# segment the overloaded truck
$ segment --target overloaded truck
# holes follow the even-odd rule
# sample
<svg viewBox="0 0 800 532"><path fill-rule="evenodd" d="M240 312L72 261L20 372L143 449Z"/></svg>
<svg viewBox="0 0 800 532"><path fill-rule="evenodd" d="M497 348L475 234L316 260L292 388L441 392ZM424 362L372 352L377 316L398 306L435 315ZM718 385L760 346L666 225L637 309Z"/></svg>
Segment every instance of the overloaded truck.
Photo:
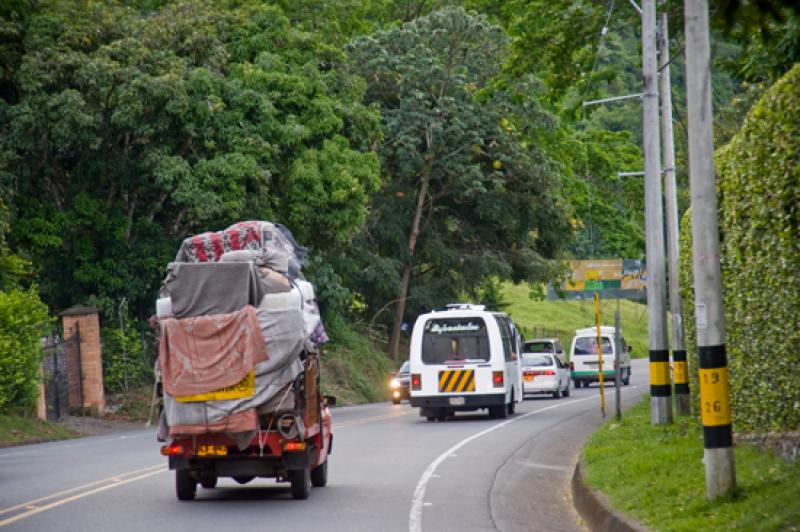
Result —
<svg viewBox="0 0 800 532"><path fill-rule="evenodd" d="M156 367L156 381L162 406L159 418L158 439L165 443L161 449L174 473L177 499L194 500L198 485L213 490L219 477L230 477L242 485L260 476L290 482L292 497L303 500L309 496L311 486L326 486L328 463L333 441L330 408L336 399L322 395L320 387L320 346L327 341L312 285L303 279L301 265L306 250L298 245L287 228L269 221L240 222L222 231L205 233L184 239L174 262L170 263L157 302L154 323L159 332L159 355Z"/></svg>

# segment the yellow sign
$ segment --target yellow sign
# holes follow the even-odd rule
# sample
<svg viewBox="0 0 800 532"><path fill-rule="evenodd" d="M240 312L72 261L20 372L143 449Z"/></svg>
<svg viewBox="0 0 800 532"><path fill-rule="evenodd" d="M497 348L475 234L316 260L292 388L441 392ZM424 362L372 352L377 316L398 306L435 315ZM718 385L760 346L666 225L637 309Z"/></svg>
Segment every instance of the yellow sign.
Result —
<svg viewBox="0 0 800 532"><path fill-rule="evenodd" d="M563 283L562 290L569 292L598 291L609 289L634 290L646 290L645 280L646 274L643 264L637 260L611 259L607 260L575 260L569 262L571 273L570 278Z"/></svg>
<svg viewBox="0 0 800 532"><path fill-rule="evenodd" d="M704 426L719 426L731 424L731 418L729 398L729 393L728 372L727 368L721 367L720 368L704 369L699 369L701 413L701 421Z"/></svg>
<svg viewBox="0 0 800 532"><path fill-rule="evenodd" d="M255 392L255 371L251 370L242 381L234 385L210 392L206 393L184 396L177 396L175 399L179 402L198 402L213 401L245 398L253 396Z"/></svg>

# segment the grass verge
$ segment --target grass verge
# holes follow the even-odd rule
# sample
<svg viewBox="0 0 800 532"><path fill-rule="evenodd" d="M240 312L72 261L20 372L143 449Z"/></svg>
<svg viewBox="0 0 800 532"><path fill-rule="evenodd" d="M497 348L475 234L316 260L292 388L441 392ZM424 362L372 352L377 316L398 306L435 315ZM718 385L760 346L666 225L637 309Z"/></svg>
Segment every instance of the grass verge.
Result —
<svg viewBox="0 0 800 532"><path fill-rule="evenodd" d="M541 301L530 299L530 287L525 284L515 285L507 282L502 289L502 298L508 305L506 310L516 323L522 326L527 335L535 330L545 329L559 338L566 349L568 350L576 329L592 326L595 322L593 300L569 301L565 300ZM648 357L648 319L646 306L629 300L619 300L622 332L626 340L633 348L632 356L636 358ZM614 313L617 307L617 300L602 300L601 305L602 324L614 326Z"/></svg>
<svg viewBox="0 0 800 532"><path fill-rule="evenodd" d="M73 438L80 435L64 426L58 424L42 421L36 418L28 418L16 415L0 413L0 447L4 447L29 443Z"/></svg>
<svg viewBox="0 0 800 532"><path fill-rule="evenodd" d="M637 519L655 531L738 530L780 531L800 531L800 463L790 464L770 454L760 452L750 445L738 445L734 450L738 485L735 494L712 503L705 498L702 427L695 418L680 418L676 423L665 426L650 425L649 397L625 413L621 422L611 420L592 436L584 450L587 484L608 496L614 507Z"/></svg>
<svg viewBox="0 0 800 532"><path fill-rule="evenodd" d="M387 385L390 373L396 370L396 364L392 362L378 343L371 340L368 333L341 322L325 323L332 342L326 346L321 359L323 392L337 397L338 404L350 404L381 401L385 401L389 398Z"/></svg>

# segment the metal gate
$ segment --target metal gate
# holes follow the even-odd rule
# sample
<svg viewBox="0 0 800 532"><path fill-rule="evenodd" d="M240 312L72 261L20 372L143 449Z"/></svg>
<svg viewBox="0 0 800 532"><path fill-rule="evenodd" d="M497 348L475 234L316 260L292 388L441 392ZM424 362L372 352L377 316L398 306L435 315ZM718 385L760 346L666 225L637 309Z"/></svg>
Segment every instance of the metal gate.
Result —
<svg viewBox="0 0 800 532"><path fill-rule="evenodd" d="M68 340L64 340L58 332L43 340L42 344L44 355L42 363L46 412L47 420L57 420L69 413L70 409L79 408L83 405L83 393L80 346L80 332L76 328Z"/></svg>

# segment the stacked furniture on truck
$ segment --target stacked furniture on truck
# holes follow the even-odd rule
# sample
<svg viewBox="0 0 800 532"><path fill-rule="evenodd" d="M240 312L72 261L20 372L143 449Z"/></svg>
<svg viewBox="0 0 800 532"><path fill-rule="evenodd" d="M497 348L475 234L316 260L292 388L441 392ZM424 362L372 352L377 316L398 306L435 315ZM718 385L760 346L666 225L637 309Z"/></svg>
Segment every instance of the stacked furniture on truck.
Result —
<svg viewBox="0 0 800 532"><path fill-rule="evenodd" d="M156 377L163 399L158 438L172 443L163 447L161 452L170 457L170 469L176 469L176 486L179 499L193 499L197 483L213 488L219 476L230 476L243 484L258 475L292 481L292 493L299 498L306 498L309 472L325 463L324 475L330 444L330 417L325 415L319 388L319 346L327 340L312 285L302 279L301 264L305 253L285 227L265 221L240 222L222 231L204 233L184 240L174 262L170 262L156 307L160 337ZM295 469L304 469L296 487L292 476ZM295 443L290 449L304 453L287 453L287 442Z"/></svg>

